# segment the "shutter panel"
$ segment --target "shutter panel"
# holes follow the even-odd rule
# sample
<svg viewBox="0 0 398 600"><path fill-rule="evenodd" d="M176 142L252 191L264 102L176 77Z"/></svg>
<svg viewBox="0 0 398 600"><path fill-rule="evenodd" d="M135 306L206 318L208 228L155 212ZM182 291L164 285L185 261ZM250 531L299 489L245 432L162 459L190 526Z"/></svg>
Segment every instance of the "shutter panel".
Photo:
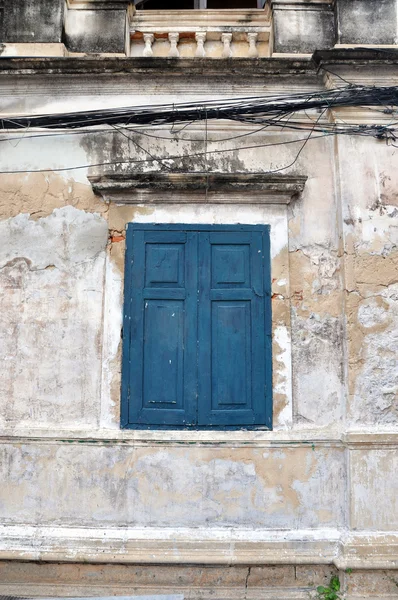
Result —
<svg viewBox="0 0 398 600"><path fill-rule="evenodd" d="M270 384L271 386L269 282L268 260L269 242L268 232L260 231L238 231L200 232L199 253L198 389L198 426L246 426L264 424L271 428Z"/></svg>
<svg viewBox="0 0 398 600"><path fill-rule="evenodd" d="M264 226L241 226L143 225L129 224L126 238L126 255L122 382L122 426L137 428L208 427L221 428L263 425L272 428L270 265L269 260L269 228Z"/></svg>
<svg viewBox="0 0 398 600"><path fill-rule="evenodd" d="M124 352L128 355L128 364L123 365L123 387L126 407L123 412L123 421L127 424L165 426L182 426L194 424L196 419L196 380L197 296L197 237L196 232L156 230L156 226L148 230L141 230L129 227L127 233L127 258L126 283L125 328L130 334L125 342Z"/></svg>

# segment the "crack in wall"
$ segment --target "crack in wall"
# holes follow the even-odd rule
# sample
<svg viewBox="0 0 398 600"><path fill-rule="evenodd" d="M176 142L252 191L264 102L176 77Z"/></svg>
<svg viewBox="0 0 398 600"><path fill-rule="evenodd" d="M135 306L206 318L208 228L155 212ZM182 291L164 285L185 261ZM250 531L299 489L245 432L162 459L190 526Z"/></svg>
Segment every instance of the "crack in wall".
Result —
<svg viewBox="0 0 398 600"><path fill-rule="evenodd" d="M251 571L252 567L250 566L249 565L245 580L245 591L244 600L246 600L247 596L248 589L248 585L251 573Z"/></svg>

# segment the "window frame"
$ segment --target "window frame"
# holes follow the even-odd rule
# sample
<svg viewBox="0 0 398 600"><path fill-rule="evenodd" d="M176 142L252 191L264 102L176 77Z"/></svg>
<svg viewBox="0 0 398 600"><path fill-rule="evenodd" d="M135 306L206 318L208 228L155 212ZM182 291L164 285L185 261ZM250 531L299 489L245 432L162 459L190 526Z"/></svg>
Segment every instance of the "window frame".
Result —
<svg viewBox="0 0 398 600"><path fill-rule="evenodd" d="M273 427L272 370L272 322L271 299L271 266L270 243L270 225L264 224L259 225L239 224L218 225L214 224L205 225L201 224L129 223L126 232L124 299L123 310L123 339L122 362L121 399L121 417L120 424L122 429L133 430L167 430L199 432L204 431L262 430L271 431ZM265 423L250 425L234 425L230 424L218 425L163 425L131 423L129 419L130 395L130 366L131 312L128 308L132 292L131 281L133 258L133 249L129 247L127 242L134 231L153 231L162 227L164 231L231 232L257 231L265 234L265 257L263 269L264 291L265 348L264 357L264 374L265 378L264 397Z"/></svg>

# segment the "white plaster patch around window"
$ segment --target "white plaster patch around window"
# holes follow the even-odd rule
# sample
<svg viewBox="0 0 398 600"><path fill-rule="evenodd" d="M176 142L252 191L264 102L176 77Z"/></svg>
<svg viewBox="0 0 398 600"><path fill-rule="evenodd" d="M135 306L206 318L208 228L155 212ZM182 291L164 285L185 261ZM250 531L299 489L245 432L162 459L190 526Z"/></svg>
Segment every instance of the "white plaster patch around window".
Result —
<svg viewBox="0 0 398 600"><path fill-rule="evenodd" d="M135 222L148 223L215 224L269 224L271 232L271 268L273 284L281 288L288 289L288 260L284 261L284 271L275 271L276 260L283 252L287 252L288 244L287 206L257 205L169 205L152 206L150 211L139 212L142 206L130 206ZM110 262L106 270L103 367L104 371L102 382L101 419L102 427L115 430L120 427L111 390L113 378L120 378L120 372L117 359L119 345L122 309L122 280ZM273 355L277 356L278 373L274 373L274 382L278 378L278 383L274 388L274 392L286 396L285 406L274 421L274 429L286 429L292 425L292 392L290 322L286 326L278 325L274 334ZM217 439L217 432L207 432L211 439ZM244 433L250 439L256 432L248 432ZM203 432L190 432L191 436L199 436Z"/></svg>

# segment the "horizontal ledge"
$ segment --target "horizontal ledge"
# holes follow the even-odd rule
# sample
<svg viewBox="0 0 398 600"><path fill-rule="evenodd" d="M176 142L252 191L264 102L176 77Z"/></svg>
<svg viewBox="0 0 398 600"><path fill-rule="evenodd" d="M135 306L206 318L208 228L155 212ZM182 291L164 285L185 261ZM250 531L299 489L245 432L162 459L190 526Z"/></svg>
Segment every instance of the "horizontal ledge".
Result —
<svg viewBox="0 0 398 600"><path fill-rule="evenodd" d="M11 432L3 431L0 435L0 444L45 444L66 445L75 444L93 446L100 446L125 445L137 447L180 447L186 445L190 447L199 446L235 448L279 448L308 447L314 450L320 447L343 448L367 448L371 450L387 448L396 449L398 445L398 432L388 431L384 432L350 431L345 433L317 430L278 431L260 430L212 431L164 430L117 430L113 429L89 430L60 430L32 429L14 428Z"/></svg>
<svg viewBox="0 0 398 600"><path fill-rule="evenodd" d="M190 585L184 585L179 583L171 583L150 587L146 586L142 587L138 587L140 594L145 596L152 595L165 594L174 595L178 592L186 598L199 598L202 600L242 600L243 594L241 585L234 585L222 586L217 584L216 596L214 586L203 584L199 586ZM244 590L244 598L247 600L275 600L275 590L278 595L278 600L309 600L309 588L304 589L273 587L264 588L255 586ZM19 597L31 597L32 591L32 585L25 586L18 584L7 585L0 582L0 594ZM60 589L59 595L64 593L64 588L55 586L52 582L39 585L42 591L42 596L48 597L54 594L54 589ZM131 589L131 583L130 586L124 586L117 585L115 589L121 589L123 593L130 593ZM70 583L67 588L75 590L81 590L82 588ZM112 584L112 600L119 600L119 598L114 596L115 585ZM396 595L393 597L387 596L383 596L383 600L397 600ZM380 598L366 596L366 600L380 600ZM82 593L79 591L74 593L74 597L75 595ZM85 594L87 586L83 588ZM20 590L26 590L24 593ZM146 598L142 600L150 600ZM133 590L136 591L137 587Z"/></svg>
<svg viewBox="0 0 398 600"><path fill-rule="evenodd" d="M394 431L373 431L353 430L349 430L344 433L342 440L349 447L370 447L368 448L377 447L398 447L398 430Z"/></svg>
<svg viewBox="0 0 398 600"><path fill-rule="evenodd" d="M245 81L249 78L260 78L263 86L263 75L274 76L296 76L309 75L316 80L316 71L311 60L300 58L285 59L261 58L257 59L247 58L221 59L215 62L212 58L150 58L89 56L91 57L66 57L44 58L40 57L2 58L0 62L0 75L33 75L44 74L53 76L70 74L88 76L112 74L119 78L125 74L142 75L149 76L158 74L163 76L180 75L186 78L192 75L206 77L218 77L225 75L230 79L235 77L240 79L244 73Z"/></svg>
<svg viewBox="0 0 398 600"><path fill-rule="evenodd" d="M367 531L354 534L337 529L283 530L265 530L223 527L211 528L137 528L132 527L104 528L99 526L83 527L15 525L0 525L0 560L12 559L75 562L147 564L255 565L268 564L335 564L339 569L352 568L374 569L398 567L398 532L378 533Z"/></svg>
<svg viewBox="0 0 398 600"><path fill-rule="evenodd" d="M141 174L108 174L89 177L94 192L102 195L108 201L115 201L121 203L137 203L137 195L139 202L157 203L223 203L244 204L248 203L265 204L288 204L303 191L307 177L274 176L260 173L143 173Z"/></svg>
<svg viewBox="0 0 398 600"><path fill-rule="evenodd" d="M313 56L313 61L317 67L322 67L322 65L332 65L345 64L348 66L360 65L364 66L369 65L369 66L381 64L385 65L398 63L398 46L390 49L382 48L361 47L351 48L338 48L327 50L316 50Z"/></svg>
<svg viewBox="0 0 398 600"><path fill-rule="evenodd" d="M284 449L301 447L313 450L320 448L340 448L344 447L343 441L336 439L319 439L315 437L311 439L272 439L268 440L263 437L258 439L247 436L233 437L229 439L220 435L216 432L213 438L208 435L203 436L202 432L194 432L201 434L197 436L193 434L185 437L169 430L154 432L143 430L136 431L130 430L124 430L130 432L131 436L123 432L119 437L111 434L106 437L87 436L74 434L67 434L63 436L47 435L31 436L18 435L0 436L0 445L20 444L53 445L70 445L74 444L92 446L106 446L159 447L180 447L186 445L190 447L245 448ZM159 434L151 437L150 433Z"/></svg>

